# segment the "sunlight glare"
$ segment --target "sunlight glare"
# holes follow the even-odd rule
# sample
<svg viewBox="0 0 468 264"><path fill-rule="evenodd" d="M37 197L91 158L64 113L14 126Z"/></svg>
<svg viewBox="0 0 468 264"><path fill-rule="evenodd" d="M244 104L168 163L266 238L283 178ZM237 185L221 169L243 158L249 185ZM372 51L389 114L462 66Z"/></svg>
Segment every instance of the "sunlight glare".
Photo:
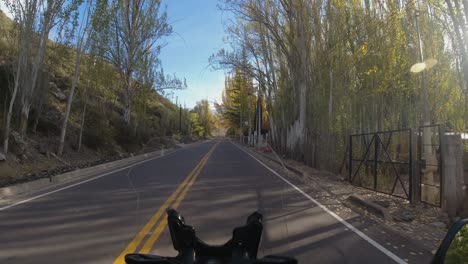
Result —
<svg viewBox="0 0 468 264"><path fill-rule="evenodd" d="M425 62L421 62L423 63L417 63L412 66L410 70L411 72L416 73L422 72L427 66Z"/></svg>

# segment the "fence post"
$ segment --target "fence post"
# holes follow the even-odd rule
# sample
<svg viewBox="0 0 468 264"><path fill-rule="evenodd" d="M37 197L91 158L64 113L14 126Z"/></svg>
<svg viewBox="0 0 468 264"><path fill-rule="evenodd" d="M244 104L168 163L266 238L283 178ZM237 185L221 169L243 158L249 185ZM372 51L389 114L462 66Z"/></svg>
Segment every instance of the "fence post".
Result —
<svg viewBox="0 0 468 264"><path fill-rule="evenodd" d="M420 143L420 134L421 128L418 128L417 133L411 133L411 147L410 145L411 151L411 159L412 183L413 181L412 188L412 200L413 198L412 204L416 204L421 202L421 175L420 162L419 156L421 155L421 151L418 147Z"/></svg>
<svg viewBox="0 0 468 264"><path fill-rule="evenodd" d="M442 124L438 126L439 140L439 156L438 165L440 177L439 180L439 205L442 209L444 206L444 199L446 191L444 186L445 184L445 175L449 172L445 170L445 160L450 158L450 157L446 155L450 155L449 152L448 154L451 143L449 138L445 133L445 126ZM460 139L461 141L461 136ZM455 163L456 165L456 160ZM449 170L450 171L451 167Z"/></svg>

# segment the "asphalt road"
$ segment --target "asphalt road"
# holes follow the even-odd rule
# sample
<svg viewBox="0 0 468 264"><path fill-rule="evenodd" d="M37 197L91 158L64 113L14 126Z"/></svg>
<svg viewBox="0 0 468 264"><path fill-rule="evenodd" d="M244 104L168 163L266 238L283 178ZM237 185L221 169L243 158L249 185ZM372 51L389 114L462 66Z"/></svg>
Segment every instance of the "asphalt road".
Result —
<svg viewBox="0 0 468 264"><path fill-rule="evenodd" d="M264 214L264 231L259 255L280 254L294 256L302 263L392 263L405 261L374 240L358 235L360 226L347 226L315 203L305 195L265 167L238 147L226 140L214 140L182 149L174 153L63 190L45 195L39 198L4 209L0 209L0 263L120 263L125 252L139 251L165 255L175 255L165 223L164 209L169 205L176 207L184 214L187 223L196 227L198 236L207 242L219 244L228 240L234 227L243 224L250 213L257 210Z"/></svg>

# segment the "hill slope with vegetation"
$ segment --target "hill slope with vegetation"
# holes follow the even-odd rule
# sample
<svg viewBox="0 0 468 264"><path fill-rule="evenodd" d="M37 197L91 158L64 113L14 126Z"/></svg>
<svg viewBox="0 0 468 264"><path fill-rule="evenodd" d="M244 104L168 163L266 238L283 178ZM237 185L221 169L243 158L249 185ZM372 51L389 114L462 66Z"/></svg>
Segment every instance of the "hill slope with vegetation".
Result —
<svg viewBox="0 0 468 264"><path fill-rule="evenodd" d="M34 178L58 173L78 167L84 167L109 160L173 145L178 141L190 141L198 137L208 136L208 133L198 133L200 129L196 120L192 120L194 115L198 115L195 108L192 112L173 103L164 96L169 90L186 88L185 82L173 76L165 76L161 68L152 76L158 78L151 83L138 80L136 75L131 76L133 83L131 88L131 120L125 120L125 97L122 87L125 83L117 67L103 56L102 43L95 42L86 49L82 49L78 72L76 71L77 55L80 51L73 43L76 38L69 37L67 42L58 37L53 41L48 38L43 61L38 72L37 84L30 96L30 108L24 125L24 106L28 83L20 83L15 97L12 101L18 71L18 66L21 54L21 43L26 40L19 34L23 29L21 23L13 21L0 11L0 121L6 125L10 105L13 101L9 131L5 131L5 126L0 126L0 135L8 135L8 151L3 150L0 159L4 160L0 165L0 185L5 185ZM33 65L40 51L41 33L32 29L27 57L29 71L33 70ZM61 155L57 155L60 147L60 138L68 103L70 107L69 116L66 122L66 134ZM164 11L159 11L161 21L166 20ZM71 100L70 92L75 85ZM83 3L94 5L92 1Z"/></svg>

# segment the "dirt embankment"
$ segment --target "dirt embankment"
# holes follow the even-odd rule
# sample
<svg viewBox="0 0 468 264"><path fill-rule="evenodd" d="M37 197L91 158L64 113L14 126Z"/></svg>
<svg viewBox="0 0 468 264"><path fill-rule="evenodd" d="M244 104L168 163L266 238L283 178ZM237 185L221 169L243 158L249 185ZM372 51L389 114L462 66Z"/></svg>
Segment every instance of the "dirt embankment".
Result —
<svg viewBox="0 0 468 264"><path fill-rule="evenodd" d="M26 140L22 140L18 133L13 131L10 137L10 152L5 156L0 155L0 187L3 187L34 180L49 177L82 168L90 167L139 154L150 152L164 148L171 148L180 143L190 143L196 139L185 137L178 138L172 137L159 138L156 140L152 140L131 152L126 151L117 145L110 149L95 149L84 144L78 152L73 144L66 144L63 156L59 157L55 154L57 147L57 139L38 134L29 135Z"/></svg>
<svg viewBox="0 0 468 264"><path fill-rule="evenodd" d="M45 68L41 75L42 80L37 90L38 95L31 109L27 132L23 138L16 130L19 126L19 104L16 104L12 115L8 154L4 155L0 144L0 187L16 184L50 176L123 158L134 155L171 147L179 142L188 143L195 140L186 136L176 136L179 132L179 107L173 104L155 91L150 91L146 96L145 112L135 112L132 116L134 120L129 126L123 120L123 111L119 99L119 90L105 82L102 87L88 87L89 91L85 97L79 91L73 102L68 122L63 155L59 158L54 154L58 151L59 139L71 81L63 67L68 68L67 57L62 57L63 63ZM10 67L0 57L0 86L8 87L10 73ZM4 124L9 99L3 97L0 101L0 119ZM4 125L0 125L0 135L4 135ZM80 133L82 141L78 148ZM181 132L187 133L187 128Z"/></svg>

